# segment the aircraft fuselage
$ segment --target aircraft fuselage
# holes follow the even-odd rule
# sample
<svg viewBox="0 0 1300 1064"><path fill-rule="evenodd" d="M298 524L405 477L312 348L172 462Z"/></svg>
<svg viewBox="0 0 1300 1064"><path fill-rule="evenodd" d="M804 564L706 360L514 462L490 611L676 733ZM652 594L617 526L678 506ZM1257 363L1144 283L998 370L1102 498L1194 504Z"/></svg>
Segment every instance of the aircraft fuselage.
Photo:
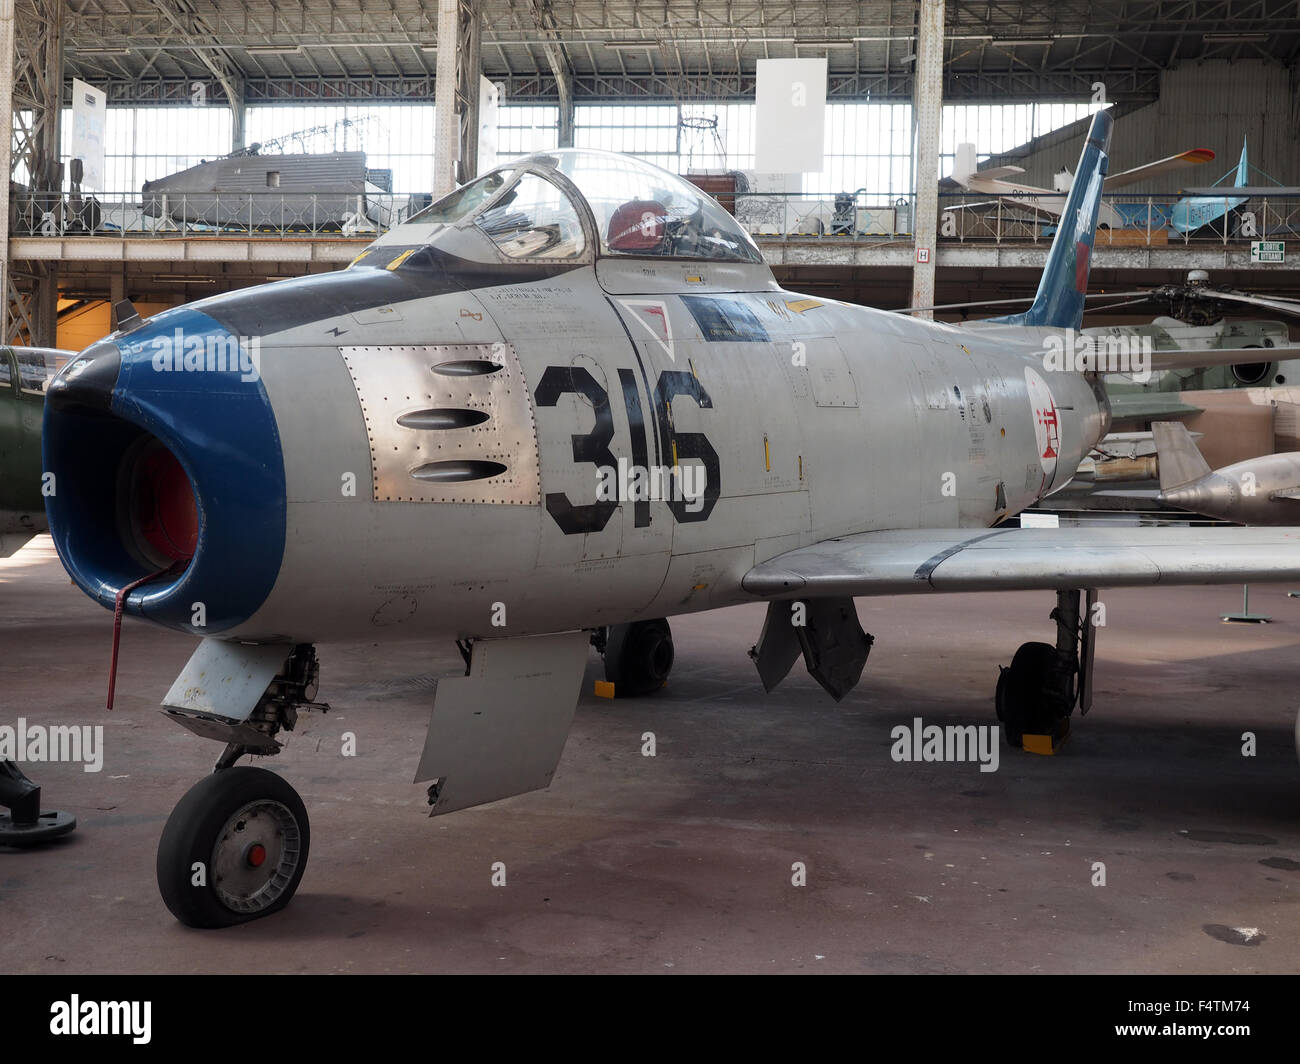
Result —
<svg viewBox="0 0 1300 1064"><path fill-rule="evenodd" d="M281 561L265 600L244 620L236 607L206 611L225 638L303 642L364 637L415 638L521 635L698 611L751 600L739 583L753 565L798 546L878 528L987 527L1064 485L1106 427L1097 392L1081 374L1047 372L1039 346L782 291L762 266L604 261L546 276L404 299L412 289L387 270L364 269L224 296L159 315L126 338L138 363L177 328L189 336L210 327L260 339L258 380L231 386L263 389L283 458L285 513ZM149 615L188 630L192 602L222 590L201 580L173 604L157 601ZM194 431L174 444L202 500L207 459L183 453ZM186 374L174 370L132 380L163 388ZM682 481L694 481L695 498L673 493ZM695 477L674 477L672 470L694 466ZM191 568L202 568L204 542Z"/></svg>

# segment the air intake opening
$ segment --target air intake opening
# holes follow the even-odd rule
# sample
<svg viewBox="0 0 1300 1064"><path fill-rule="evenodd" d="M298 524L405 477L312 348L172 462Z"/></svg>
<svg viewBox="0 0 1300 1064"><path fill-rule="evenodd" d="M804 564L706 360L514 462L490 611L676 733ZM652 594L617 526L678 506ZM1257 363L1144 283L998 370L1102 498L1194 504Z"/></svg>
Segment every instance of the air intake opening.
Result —
<svg viewBox="0 0 1300 1064"><path fill-rule="evenodd" d="M1255 386L1265 384L1274 365L1268 361L1259 363L1243 363L1231 365L1231 374L1238 383L1244 386Z"/></svg>
<svg viewBox="0 0 1300 1064"><path fill-rule="evenodd" d="M151 436L144 436L124 454L121 467L119 499L123 505L120 518L124 543L139 559L156 569L170 567L191 560L197 548L200 522L195 494L188 476L178 460L160 441Z"/></svg>

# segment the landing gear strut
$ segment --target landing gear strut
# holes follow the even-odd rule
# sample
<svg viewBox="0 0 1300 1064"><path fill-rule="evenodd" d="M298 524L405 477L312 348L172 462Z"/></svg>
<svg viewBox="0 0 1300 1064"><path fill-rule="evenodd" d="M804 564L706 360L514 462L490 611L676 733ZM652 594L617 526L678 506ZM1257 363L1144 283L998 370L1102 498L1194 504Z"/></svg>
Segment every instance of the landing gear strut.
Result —
<svg viewBox="0 0 1300 1064"><path fill-rule="evenodd" d="M664 686L674 663L674 649L670 628L666 619L662 618L609 627L593 636L592 643L603 654L606 680L614 684L616 697L635 697L648 694Z"/></svg>
<svg viewBox="0 0 1300 1064"><path fill-rule="evenodd" d="M996 711L1010 746L1021 747L1025 734L1051 736L1056 743L1068 730L1070 716L1077 704L1086 715L1092 700L1092 666L1095 647L1095 629L1091 621L1096 592L1090 589L1085 593L1078 590L1057 590L1057 607L1050 614L1057 625L1056 646L1040 642L1027 642L1018 649L1010 666L1001 669L996 690Z"/></svg>
<svg viewBox="0 0 1300 1064"><path fill-rule="evenodd" d="M234 764L243 754L277 754L282 746L274 737L280 730L293 731L300 707L328 710L328 705L314 702L319 670L313 647L305 643L291 648L276 648L211 647L206 640L169 693L166 714L201 736L226 742L213 774L193 786L173 809L160 838L156 868L159 890L168 909L185 925L204 929L229 926L272 914L288 905L301 880L309 854L310 826L304 803L289 783L273 772ZM188 704L170 704L177 690L190 690L187 674L211 675L217 689L223 675L246 676L258 669L274 674L252 707L228 702L200 709Z"/></svg>

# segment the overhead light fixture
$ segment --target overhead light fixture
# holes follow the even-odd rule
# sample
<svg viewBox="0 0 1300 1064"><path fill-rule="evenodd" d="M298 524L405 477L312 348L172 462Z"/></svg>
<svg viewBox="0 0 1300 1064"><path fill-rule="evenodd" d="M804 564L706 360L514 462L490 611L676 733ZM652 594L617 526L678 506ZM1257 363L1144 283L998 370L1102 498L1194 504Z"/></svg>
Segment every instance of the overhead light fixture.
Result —
<svg viewBox="0 0 1300 1064"><path fill-rule="evenodd" d="M830 49L853 49L857 46L853 40L799 40L795 41L795 48L807 47L809 48Z"/></svg>
<svg viewBox="0 0 1300 1064"><path fill-rule="evenodd" d="M212 285L216 283L215 279L210 277L204 278L173 275L154 275L151 279L154 283L185 284Z"/></svg>
<svg viewBox="0 0 1300 1064"><path fill-rule="evenodd" d="M248 54L253 55L286 55L299 53L300 49L300 45L266 45L264 46L250 46L245 49Z"/></svg>
<svg viewBox="0 0 1300 1064"><path fill-rule="evenodd" d="M1054 43L1054 38L994 38L995 43L1007 45L1049 46Z"/></svg>
<svg viewBox="0 0 1300 1064"><path fill-rule="evenodd" d="M85 56L127 56L131 54L131 48L95 48L69 49L75 53Z"/></svg>
<svg viewBox="0 0 1300 1064"><path fill-rule="evenodd" d="M1203 42L1207 44L1230 43L1261 43L1269 39L1269 35L1263 32L1253 33L1207 33L1202 35Z"/></svg>
<svg viewBox="0 0 1300 1064"><path fill-rule="evenodd" d="M658 47L658 41L606 41L603 45L607 48L615 50L646 50Z"/></svg>
<svg viewBox="0 0 1300 1064"><path fill-rule="evenodd" d="M423 44L419 46L420 50L424 52L436 52L438 49L436 43L429 44Z"/></svg>

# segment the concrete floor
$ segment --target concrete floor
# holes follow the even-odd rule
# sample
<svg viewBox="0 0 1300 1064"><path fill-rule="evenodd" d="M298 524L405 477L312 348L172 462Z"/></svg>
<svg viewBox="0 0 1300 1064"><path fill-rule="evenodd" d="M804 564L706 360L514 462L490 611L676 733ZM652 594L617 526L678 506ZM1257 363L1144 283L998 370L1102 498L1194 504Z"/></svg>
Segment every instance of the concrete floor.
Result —
<svg viewBox="0 0 1300 1064"><path fill-rule="evenodd" d="M73 811L80 827L67 841L39 851L0 851L0 969L6 972L1295 972L1300 969L1300 776L1293 742L1300 606L1280 589L1255 588L1251 607L1277 619L1267 627L1223 626L1217 615L1240 605L1239 588L1112 591L1100 646L1096 706L1057 758L1003 749L999 771L982 775L974 764L897 764L889 757L893 725L989 723L997 669L1026 638L1052 639L1048 593L861 600L860 614L877 641L861 685L838 707L801 670L766 697L745 654L763 622L761 604L672 620L678 660L670 685L651 699L612 703L590 695L601 666L593 653L572 735L550 790L429 821L423 788L410 784L427 719L430 677L460 671L455 649L408 645L320 646L327 717L304 718L273 766L301 791L312 819L311 859L297 897L283 914L226 931L197 933L177 925L160 902L153 879L156 841L173 803L210 768L219 748L161 719L156 706L191 651L193 639L127 622L115 711L103 711L112 617L73 589L44 536L0 566L0 723L104 724L106 760L98 775L67 764L28 766L51 807ZM1258 756L1241 757L1241 732L1257 734ZM340 756L342 732L356 733L358 756ZM640 756L643 732L656 733L657 758ZM1227 928L1258 929L1250 945L1235 944ZM790 885L794 861L807 864L807 886ZM492 864L506 863L507 886L491 886ZM1094 861L1105 862L1107 886L1092 886Z"/></svg>

